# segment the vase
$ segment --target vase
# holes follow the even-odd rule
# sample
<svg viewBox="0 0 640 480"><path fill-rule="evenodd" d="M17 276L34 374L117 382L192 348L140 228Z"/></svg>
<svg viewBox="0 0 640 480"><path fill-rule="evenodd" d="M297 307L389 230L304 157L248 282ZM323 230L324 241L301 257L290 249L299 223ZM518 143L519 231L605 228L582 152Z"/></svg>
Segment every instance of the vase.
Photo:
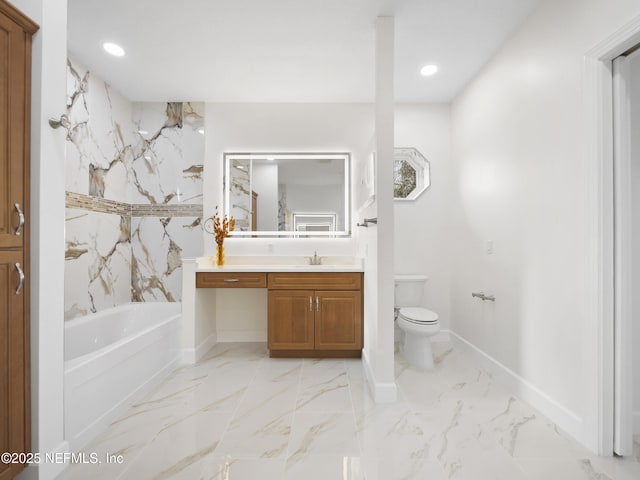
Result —
<svg viewBox="0 0 640 480"><path fill-rule="evenodd" d="M216 250L215 261L216 266L223 266L224 264L224 248L223 244L219 244L216 246Z"/></svg>

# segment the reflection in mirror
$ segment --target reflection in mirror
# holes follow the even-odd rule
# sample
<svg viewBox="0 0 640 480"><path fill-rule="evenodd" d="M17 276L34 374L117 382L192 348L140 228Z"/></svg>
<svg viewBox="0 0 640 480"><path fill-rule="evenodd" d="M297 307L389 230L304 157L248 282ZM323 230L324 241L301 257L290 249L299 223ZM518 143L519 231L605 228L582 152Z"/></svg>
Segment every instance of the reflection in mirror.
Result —
<svg viewBox="0 0 640 480"><path fill-rule="evenodd" d="M225 171L224 212L236 219L236 230L233 236L292 236L297 237L330 236L350 236L350 192L349 188L350 154L343 153L224 153Z"/></svg>
<svg viewBox="0 0 640 480"><path fill-rule="evenodd" d="M394 148L394 200L414 200L429 188L430 184L430 164L422 154L415 148L410 147L406 148Z"/></svg>

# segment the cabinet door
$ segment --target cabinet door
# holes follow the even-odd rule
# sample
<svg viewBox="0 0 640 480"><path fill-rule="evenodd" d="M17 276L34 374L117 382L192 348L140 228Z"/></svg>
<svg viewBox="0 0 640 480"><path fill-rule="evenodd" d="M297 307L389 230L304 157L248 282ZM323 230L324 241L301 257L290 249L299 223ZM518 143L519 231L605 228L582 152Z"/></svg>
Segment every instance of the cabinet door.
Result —
<svg viewBox="0 0 640 480"><path fill-rule="evenodd" d="M362 316L362 299L360 291L315 291L314 307L316 311L315 320L315 348L319 350L360 350L362 346L363 321Z"/></svg>
<svg viewBox="0 0 640 480"><path fill-rule="evenodd" d="M3 60L0 64L0 248L23 247L23 240L28 234L21 225L20 210L26 215L25 194L24 195L25 154L28 140L27 129L25 123L28 116L26 109L27 105L25 80L27 71L26 58L27 43L23 29L6 17L0 15L0 56Z"/></svg>
<svg viewBox="0 0 640 480"><path fill-rule="evenodd" d="M291 291L286 289L268 292L268 349L273 350L307 350L314 349L314 292L302 290Z"/></svg>
<svg viewBox="0 0 640 480"><path fill-rule="evenodd" d="M27 353L25 349L26 327L23 319L25 292L23 288L16 294L20 281L20 275L15 263L23 267L23 254L19 251L0 251L0 452L25 452L28 441L26 427L28 423L26 405L28 384L26 383ZM24 465L14 464L5 465L0 463L0 479L12 478Z"/></svg>

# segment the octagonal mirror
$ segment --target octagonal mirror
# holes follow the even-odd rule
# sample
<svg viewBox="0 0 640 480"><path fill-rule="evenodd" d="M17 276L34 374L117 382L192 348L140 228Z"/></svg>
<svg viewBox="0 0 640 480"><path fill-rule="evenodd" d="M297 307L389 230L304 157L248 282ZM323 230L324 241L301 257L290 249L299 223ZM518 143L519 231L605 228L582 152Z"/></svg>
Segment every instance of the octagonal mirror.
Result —
<svg viewBox="0 0 640 480"><path fill-rule="evenodd" d="M416 149L412 147L394 148L394 199L398 201L410 201L416 199L430 187L430 165L427 159Z"/></svg>

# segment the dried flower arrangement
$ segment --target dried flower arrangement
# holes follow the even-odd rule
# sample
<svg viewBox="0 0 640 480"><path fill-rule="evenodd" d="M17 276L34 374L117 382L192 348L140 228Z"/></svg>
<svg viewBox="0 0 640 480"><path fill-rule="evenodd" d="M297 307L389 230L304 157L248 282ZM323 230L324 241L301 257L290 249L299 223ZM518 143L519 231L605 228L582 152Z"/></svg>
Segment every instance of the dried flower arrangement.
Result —
<svg viewBox="0 0 640 480"><path fill-rule="evenodd" d="M235 229L235 219L226 215L222 218L219 212L218 206L216 206L216 210L214 216L205 223L205 229L214 235L215 241L217 245L216 250L215 263L219 266L224 265L224 239L231 236L231 232Z"/></svg>
<svg viewBox="0 0 640 480"><path fill-rule="evenodd" d="M218 206L216 206L215 214L213 217L214 224L213 225L215 240L217 245L223 245L224 239L231 236L230 232L234 231L235 225L235 219L226 215L222 219L219 213Z"/></svg>

